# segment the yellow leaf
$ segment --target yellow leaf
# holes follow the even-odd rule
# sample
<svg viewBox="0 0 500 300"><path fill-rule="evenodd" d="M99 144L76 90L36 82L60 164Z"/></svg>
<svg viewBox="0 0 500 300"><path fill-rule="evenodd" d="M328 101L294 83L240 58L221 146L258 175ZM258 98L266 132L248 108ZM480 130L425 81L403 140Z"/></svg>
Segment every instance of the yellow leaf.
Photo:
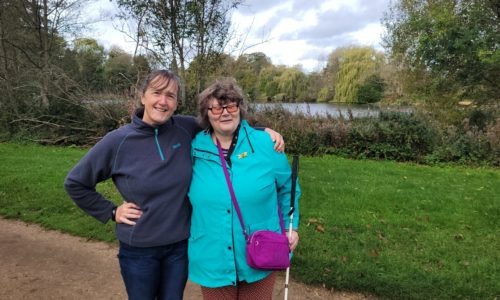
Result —
<svg viewBox="0 0 500 300"><path fill-rule="evenodd" d="M325 232L325 228L323 227L324 226L320 224L316 226L316 231L323 233Z"/></svg>

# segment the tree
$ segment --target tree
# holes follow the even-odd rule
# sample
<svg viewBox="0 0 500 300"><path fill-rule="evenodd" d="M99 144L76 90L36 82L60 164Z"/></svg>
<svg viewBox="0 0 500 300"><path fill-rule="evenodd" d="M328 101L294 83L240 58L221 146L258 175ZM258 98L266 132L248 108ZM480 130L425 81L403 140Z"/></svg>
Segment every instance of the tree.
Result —
<svg viewBox="0 0 500 300"><path fill-rule="evenodd" d="M263 53L261 52L254 52L256 53L245 54L241 55L246 61L251 68L253 73L257 75L261 72L262 69L271 65L272 65L271 59Z"/></svg>
<svg viewBox="0 0 500 300"><path fill-rule="evenodd" d="M249 100L251 101L255 100L258 96L258 89L257 85L258 81L258 74L250 63L247 56L243 55L236 59L234 66L234 76L238 83L242 88L244 92L248 95Z"/></svg>
<svg viewBox="0 0 500 300"><path fill-rule="evenodd" d="M306 86L306 78L304 73L297 67L293 67L291 68L286 68L284 72L282 73L278 79L279 84L278 85L280 93L283 93L285 100L293 102L297 102L299 100L305 100L300 98L304 95L302 95L302 91L304 91Z"/></svg>
<svg viewBox="0 0 500 300"><path fill-rule="evenodd" d="M282 72L284 72L284 68L279 68L273 65L269 65L261 69L259 76L258 88L260 96L268 101L273 100L273 97L279 93L279 84L278 79Z"/></svg>
<svg viewBox="0 0 500 300"><path fill-rule="evenodd" d="M384 90L384 83L382 79L379 75L374 74L369 76L365 79L363 83L358 86L357 103L374 103L379 101L383 98Z"/></svg>
<svg viewBox="0 0 500 300"><path fill-rule="evenodd" d="M103 70L106 89L108 91L120 94L128 93L129 89L135 82L133 68L133 57L118 47L112 47L108 53L108 57L104 64Z"/></svg>
<svg viewBox="0 0 500 300"><path fill-rule="evenodd" d="M431 93L435 95L457 95L461 97L472 97L478 100L497 99L500 92L500 49L498 45L500 38L500 6L497 0L471 0L467 1L453 0L429 0L425 1L409 0L400 0L393 3L384 18L384 24L387 30L387 34L384 38L385 46L391 53L392 59L404 66L404 70L410 74L410 80L405 81L405 88L415 87L416 92L423 93L431 87ZM424 85L418 83L424 81Z"/></svg>
<svg viewBox="0 0 500 300"><path fill-rule="evenodd" d="M82 24L76 23L80 7L86 1L66 0L5 0L0 2L0 79L1 94L9 97L1 111L2 128L8 128L11 132L24 130L33 134L32 127L54 129L63 128L60 123L66 118L65 113L59 114L64 106L74 100L73 96L78 92L76 85L70 74L66 73L62 61L74 62L71 52L66 51L66 42L61 35L70 33Z"/></svg>
<svg viewBox="0 0 500 300"><path fill-rule="evenodd" d="M253 101L261 98L261 92L259 88L259 77L262 70L267 67L272 65L270 58L260 51L255 53L245 54L239 56L235 62L233 68L233 75L236 79L243 90L248 96L251 101Z"/></svg>
<svg viewBox="0 0 500 300"><path fill-rule="evenodd" d="M324 81L322 76L321 73L317 72L313 72L307 75L306 76L306 83L304 91L303 90L304 95L303 97L304 101L309 102L314 102L318 101L319 96L319 92L322 88L324 85Z"/></svg>
<svg viewBox="0 0 500 300"><path fill-rule="evenodd" d="M338 48L331 53L328 57L326 65L322 72L323 78L326 85L320 90L320 94L319 98L321 102L333 101L335 93L336 82L337 78L337 74L339 71L340 66L340 62L344 54L345 50L344 48Z"/></svg>
<svg viewBox="0 0 500 300"><path fill-rule="evenodd" d="M396 60L389 60L387 63L383 64L380 70L380 76L384 84L384 99L394 100L399 99L403 96L403 85L405 74L402 67L398 65Z"/></svg>
<svg viewBox="0 0 500 300"><path fill-rule="evenodd" d="M338 60L338 65L337 72L335 75L335 80L336 84L334 88L335 92L335 96L334 100L337 102L343 102L354 103L358 101L358 93L359 87L365 80L368 77L379 72L379 69L383 62L383 54L376 52L372 47L349 47L337 50Z"/></svg>
<svg viewBox="0 0 500 300"><path fill-rule="evenodd" d="M177 73L182 79L186 79L186 72L188 64L196 58L197 62L190 70L191 76L195 76L196 80L195 92L200 92L206 81L204 70L213 63L214 53L222 53L228 41L230 11L238 6L242 2L238 0L198 0L194 1L176 0L118 0L119 6L129 12L131 16L141 21L142 26L137 30L142 33L141 37L147 40L147 48L155 53L157 58L163 58L160 63L167 66Z"/></svg>
<svg viewBox="0 0 500 300"><path fill-rule="evenodd" d="M74 49L79 68L77 79L81 86L85 88L89 91L102 91L104 87L104 68L105 54L104 47L98 44L95 39L85 38L81 38L74 41Z"/></svg>
<svg viewBox="0 0 500 300"><path fill-rule="evenodd" d="M34 76L39 96L36 100L40 106L47 108L50 104L49 99L52 88L52 83L63 75L54 67L62 55L66 43L60 34L67 33L81 25L73 22L78 15L80 6L86 1L54 0L7 0L2 2L1 24L3 35L2 41L4 53L2 57L6 60L13 60L23 65L25 70ZM8 56L9 53L15 55L15 57Z"/></svg>

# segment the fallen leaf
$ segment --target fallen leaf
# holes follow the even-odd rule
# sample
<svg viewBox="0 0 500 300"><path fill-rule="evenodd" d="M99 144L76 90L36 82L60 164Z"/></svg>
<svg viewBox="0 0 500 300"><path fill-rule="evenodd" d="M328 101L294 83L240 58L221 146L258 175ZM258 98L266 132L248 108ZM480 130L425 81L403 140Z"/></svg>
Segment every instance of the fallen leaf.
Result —
<svg viewBox="0 0 500 300"><path fill-rule="evenodd" d="M377 236L379 240L386 242L386 239L380 231L375 232L377 233Z"/></svg>
<svg viewBox="0 0 500 300"><path fill-rule="evenodd" d="M308 225L311 224L319 223L318 222L318 220L314 218L312 218L308 220Z"/></svg>
<svg viewBox="0 0 500 300"><path fill-rule="evenodd" d="M325 232L325 229L323 225L319 224L316 226L316 231L323 233Z"/></svg>
<svg viewBox="0 0 500 300"><path fill-rule="evenodd" d="M370 252L370 256L373 257L378 257L379 255L379 253L377 249L374 249Z"/></svg>

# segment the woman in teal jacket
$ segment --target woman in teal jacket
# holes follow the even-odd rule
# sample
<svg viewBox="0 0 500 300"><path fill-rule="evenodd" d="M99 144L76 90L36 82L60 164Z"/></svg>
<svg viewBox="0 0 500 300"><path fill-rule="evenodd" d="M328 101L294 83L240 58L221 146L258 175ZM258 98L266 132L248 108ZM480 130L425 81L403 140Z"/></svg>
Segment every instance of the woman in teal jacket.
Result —
<svg viewBox="0 0 500 300"><path fill-rule="evenodd" d="M285 154L274 151L272 143L266 134L250 127L244 119L246 110L242 92L233 79L224 79L213 84L199 95L199 114L202 128L208 128L196 136L192 143L193 174L189 194L193 210L191 220L191 233L188 244L189 270L190 280L201 285L204 299L221 299L266 298L271 299L275 276L273 272L253 269L246 264L245 240L237 214L233 206L215 141L220 142L230 177L248 234L264 229L281 232L277 208L279 204L286 228L289 224L288 214L290 207L291 183L291 170ZM291 251L298 245L298 199L300 195L300 189L297 185L293 230L289 240Z"/></svg>

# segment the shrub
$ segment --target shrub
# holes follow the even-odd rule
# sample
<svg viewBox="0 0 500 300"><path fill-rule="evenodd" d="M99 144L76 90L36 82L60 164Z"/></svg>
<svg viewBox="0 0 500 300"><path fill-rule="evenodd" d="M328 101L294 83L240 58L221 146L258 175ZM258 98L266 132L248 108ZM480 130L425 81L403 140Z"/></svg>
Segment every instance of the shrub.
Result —
<svg viewBox="0 0 500 300"><path fill-rule="evenodd" d="M284 136L287 144L286 148L288 153L299 153L305 155L337 154L346 157L384 159L402 161L411 161L428 164L451 163L500 166L500 119L493 123L487 123L484 131L475 126L469 126L469 119L464 119L460 125L444 125L435 120L431 114L415 113L382 113L377 117L355 118L335 118L331 116L324 117L298 113L293 114L283 108L278 107L257 112L252 120L255 125L273 128Z"/></svg>
<svg viewBox="0 0 500 300"><path fill-rule="evenodd" d="M493 122L494 120L493 116L492 116L491 112L481 110L477 109L473 109L469 114L468 120L469 126L473 126L478 128L481 131L485 129L488 124Z"/></svg>
<svg viewBox="0 0 500 300"><path fill-rule="evenodd" d="M490 125L486 128L486 134L489 145L491 152L491 163L496 166L500 166L500 118L497 118L495 122Z"/></svg>
<svg viewBox="0 0 500 300"><path fill-rule="evenodd" d="M310 155L334 154L346 157L384 159L432 164L443 163L450 163L500 166L500 118L494 119L498 114L498 108L485 109L474 111L451 111L445 116L454 115L452 123L436 117L445 114L439 111L407 113L380 113L378 117L353 118L352 114L346 117L322 116L296 112L292 113L280 106L256 112L250 111L250 123L256 126L269 127L279 132L285 137L287 153ZM92 101L83 102L54 101L50 112L42 112L30 118L18 119L21 121L0 120L11 125L0 131L0 140L16 139L34 141L45 144L82 145L92 145L106 133L130 121L131 103L125 99L118 101L100 101L109 97L104 96ZM460 116L462 121L458 122Z"/></svg>
<svg viewBox="0 0 500 300"><path fill-rule="evenodd" d="M354 119L352 129L349 135L349 139L347 149L350 156L405 161L422 161L422 158L432 150L434 143L434 132L424 121L413 114L399 113L380 113L379 118L370 118Z"/></svg>
<svg viewBox="0 0 500 300"><path fill-rule="evenodd" d="M298 153L306 155L315 155L327 153L335 153L344 147L350 127L350 126L343 118L337 119L330 116L325 117L315 116L309 114L297 113L293 114L281 107L270 109L265 109L253 114L251 121L254 125L272 128L280 133L286 138L287 150L288 153Z"/></svg>
<svg viewBox="0 0 500 300"><path fill-rule="evenodd" d="M440 139L439 144L433 152L427 159L427 163L434 162L454 162L462 164L472 164L476 165L487 164L495 166L500 166L500 121L486 125L485 131L476 126L470 126L470 119L465 119L460 126L449 125L443 130L439 134Z"/></svg>

